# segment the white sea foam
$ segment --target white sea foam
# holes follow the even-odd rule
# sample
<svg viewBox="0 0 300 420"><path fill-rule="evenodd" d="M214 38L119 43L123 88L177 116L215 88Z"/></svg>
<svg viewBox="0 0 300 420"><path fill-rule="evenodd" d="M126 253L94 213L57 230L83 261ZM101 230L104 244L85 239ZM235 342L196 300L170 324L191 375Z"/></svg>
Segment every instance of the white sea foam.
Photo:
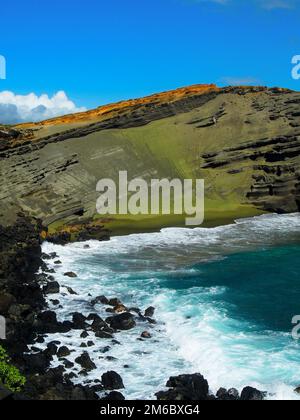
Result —
<svg viewBox="0 0 300 420"><path fill-rule="evenodd" d="M134 399L153 398L154 393L162 389L169 376L182 373L201 372L208 380L214 393L220 386L241 388L250 385L273 394L270 398L285 399L297 399L297 395L293 393L293 386L300 378L298 372L299 358L299 348L290 341L286 334L269 332L259 333L244 325L242 321L228 317L227 303L221 300L226 288L218 286L210 287L171 288L169 282L200 275L191 265L198 262L224 258L232 252L249 250L291 242L299 243L300 225L300 214L286 215L271 215L239 220L235 224L209 229L200 228L190 229L163 229L160 233L139 234L113 238L108 242L88 241L90 248L86 249L82 243L71 244L64 247L47 243L42 246L45 253L56 252L62 262L62 267L49 262L56 271L55 277L62 286L70 286L77 292L78 296L68 294L52 295L51 299L59 298L62 308L57 309L59 319L70 319L70 313L77 311L87 315L96 310L100 316L107 317L104 306L91 307L90 302L97 294L120 298L127 306L145 308L151 305L155 306L158 323L150 326L140 322L135 329L114 336L122 345L113 345L110 340L96 339L92 334L86 339L80 339L80 331L73 331L67 334L49 335L46 342L58 340L74 350L69 358L72 362L84 349L79 346L83 342L92 341L96 344L88 350L97 367L87 379L99 379L105 371L113 369L120 373L124 380L126 397ZM154 337L148 341L136 340L146 328ZM74 271L79 275L75 280L62 275L67 271ZM109 353L100 352L106 346L110 346ZM107 356L116 358L108 361Z"/></svg>

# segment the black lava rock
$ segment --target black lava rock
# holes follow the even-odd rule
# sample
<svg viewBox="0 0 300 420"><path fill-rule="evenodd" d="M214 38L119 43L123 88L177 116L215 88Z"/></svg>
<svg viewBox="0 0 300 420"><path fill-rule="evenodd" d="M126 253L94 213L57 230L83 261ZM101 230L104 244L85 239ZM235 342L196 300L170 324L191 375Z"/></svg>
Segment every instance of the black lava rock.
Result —
<svg viewBox="0 0 300 420"><path fill-rule="evenodd" d="M109 371L103 374L101 379L103 387L108 390L112 390L123 389L124 387L123 381L120 375L117 373L113 371Z"/></svg>

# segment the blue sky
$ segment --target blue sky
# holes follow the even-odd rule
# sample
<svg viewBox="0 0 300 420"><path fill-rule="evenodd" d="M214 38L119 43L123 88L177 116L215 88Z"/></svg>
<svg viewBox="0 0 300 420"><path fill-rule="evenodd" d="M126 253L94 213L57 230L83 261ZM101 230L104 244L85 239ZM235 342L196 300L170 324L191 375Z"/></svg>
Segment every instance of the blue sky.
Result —
<svg viewBox="0 0 300 420"><path fill-rule="evenodd" d="M80 107L94 107L105 103L144 95L196 83L216 83L220 85L238 82L288 87L300 91L300 82L291 78L291 57L300 53L300 2L291 0L111 0L64 0L39 1L33 0L15 0L11 2L6 1L1 3L0 54L5 56L7 61L7 80L0 80L0 92L7 90L23 95L33 92L38 95L45 93L52 95L61 89Z"/></svg>

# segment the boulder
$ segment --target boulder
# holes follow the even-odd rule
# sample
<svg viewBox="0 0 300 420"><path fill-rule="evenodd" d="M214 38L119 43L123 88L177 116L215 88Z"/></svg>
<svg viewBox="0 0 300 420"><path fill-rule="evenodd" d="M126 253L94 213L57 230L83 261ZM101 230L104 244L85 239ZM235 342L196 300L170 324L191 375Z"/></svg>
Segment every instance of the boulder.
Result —
<svg viewBox="0 0 300 420"><path fill-rule="evenodd" d="M123 381L120 375L114 371L108 371L102 375L101 380L103 387L108 390L112 390L123 389L124 387Z"/></svg>
<svg viewBox="0 0 300 420"><path fill-rule="evenodd" d="M86 328L87 326L86 321L86 317L81 314L77 312L74 312L72 316L73 328L76 329L81 329L81 330Z"/></svg>
<svg viewBox="0 0 300 420"><path fill-rule="evenodd" d="M91 301L92 306L93 305L100 304L108 305L109 301L108 300L105 296L99 296L97 297Z"/></svg>
<svg viewBox="0 0 300 420"><path fill-rule="evenodd" d="M239 398L239 393L236 389L232 388L228 390L224 388L220 388L217 393L216 396L218 400L223 400L227 401L238 400Z"/></svg>
<svg viewBox="0 0 300 420"><path fill-rule="evenodd" d="M136 323L133 315L127 312L108 318L108 322L113 329L116 330L128 330L134 328L136 325Z"/></svg>
<svg viewBox="0 0 300 420"><path fill-rule="evenodd" d="M64 276L71 278L77 278L78 277L76 273L72 272L68 272L64 273Z"/></svg>
<svg viewBox="0 0 300 420"><path fill-rule="evenodd" d="M38 374L44 374L49 367L50 366L51 358L47 355L43 353L38 353L40 354L27 354L23 355L25 370L31 373Z"/></svg>
<svg viewBox="0 0 300 420"><path fill-rule="evenodd" d="M69 356L71 353L69 349L65 346L63 346L58 349L57 354L58 358L63 358Z"/></svg>
<svg viewBox="0 0 300 420"><path fill-rule="evenodd" d="M241 400L256 400L256 401L260 400L264 400L264 399L266 395L265 393L258 390L254 388L250 387L245 387L242 392L241 395Z"/></svg>
<svg viewBox="0 0 300 420"><path fill-rule="evenodd" d="M74 295L78 295L71 287L67 287L66 285L66 288L69 294Z"/></svg>
<svg viewBox="0 0 300 420"><path fill-rule="evenodd" d="M147 331L145 331L141 334L141 338L143 338L147 339L151 338L151 334Z"/></svg>
<svg viewBox="0 0 300 420"><path fill-rule="evenodd" d="M46 294L56 294L60 292L60 286L58 282L54 281L53 281L51 282L50 282L46 285L43 288L43 292Z"/></svg>
<svg viewBox="0 0 300 420"><path fill-rule="evenodd" d="M122 305L122 303L119 299L115 298L112 298L114 299L110 299L108 302L108 305L115 307L120 306L118 305Z"/></svg>
<svg viewBox="0 0 300 420"><path fill-rule="evenodd" d="M49 355L52 356L56 355L57 353L58 348L56 344L52 342L48 344L46 350L44 352Z"/></svg>
<svg viewBox="0 0 300 420"><path fill-rule="evenodd" d="M155 308L151 306L145 310L145 312L144 316L147 317L152 318L154 316Z"/></svg>
<svg viewBox="0 0 300 420"><path fill-rule="evenodd" d="M190 375L182 375L175 377L170 378L166 385L170 389L167 391L162 391L157 393L156 396L158 400L164 400L197 401L210 400L208 383L201 374L192 374Z"/></svg>
<svg viewBox="0 0 300 420"><path fill-rule="evenodd" d="M94 363L90 358L89 354L87 352L83 352L82 355L76 358L75 361L78 364L84 369L87 371L90 371L96 369L96 365Z"/></svg>

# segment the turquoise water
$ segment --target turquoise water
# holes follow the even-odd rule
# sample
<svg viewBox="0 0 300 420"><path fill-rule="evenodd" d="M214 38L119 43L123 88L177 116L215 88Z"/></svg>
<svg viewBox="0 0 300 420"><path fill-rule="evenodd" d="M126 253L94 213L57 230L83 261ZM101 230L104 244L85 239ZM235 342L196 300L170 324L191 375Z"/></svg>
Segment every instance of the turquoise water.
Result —
<svg viewBox="0 0 300 420"><path fill-rule="evenodd" d="M247 252L232 255L221 261L196 265L197 274L189 277L172 279L167 277L164 280L166 287L178 290L199 286L206 287L222 287L226 289L216 300L227 305L228 309L228 316L247 321L250 327L255 326L256 330L262 330L269 329L273 331L283 331L290 332L292 314L300 314L300 245L287 246L277 247L266 249L261 249L255 252Z"/></svg>
<svg viewBox="0 0 300 420"><path fill-rule="evenodd" d="M60 319L69 319L71 312L77 311L88 314L96 310L101 317L106 317L105 307L100 305L92 308L89 302L96 296L119 297L127 306L145 308L151 305L155 307L157 324L149 326L141 322L131 331L118 334L119 346L90 336L96 345L88 350L98 368L89 375L90 380L98 379L104 371L113 369L120 373L125 383L125 393L128 398L153 398L154 393L163 388L169 376L181 373L200 372L207 378L214 393L220 386L241 388L250 385L269 392L269 399L296 399L293 389L300 384L300 343L291 337L293 315L300 314L300 214L282 216L272 215L237 221L234 225L209 229L165 229L158 233L133 235L114 238L105 244L90 240L88 249L81 243L61 247L49 244L44 245L44 252L57 252L63 265L58 267L53 265L57 272L56 277L62 287L71 286L79 296L63 293L57 297L63 306L57 311ZM58 339L73 349L71 359L82 353L80 331L69 334L48 336L48 341ZM150 330L153 339L141 342L137 339L145 329ZM65 278L62 273L72 270L79 274L77 279ZM104 356L101 349L108 344L111 350Z"/></svg>

